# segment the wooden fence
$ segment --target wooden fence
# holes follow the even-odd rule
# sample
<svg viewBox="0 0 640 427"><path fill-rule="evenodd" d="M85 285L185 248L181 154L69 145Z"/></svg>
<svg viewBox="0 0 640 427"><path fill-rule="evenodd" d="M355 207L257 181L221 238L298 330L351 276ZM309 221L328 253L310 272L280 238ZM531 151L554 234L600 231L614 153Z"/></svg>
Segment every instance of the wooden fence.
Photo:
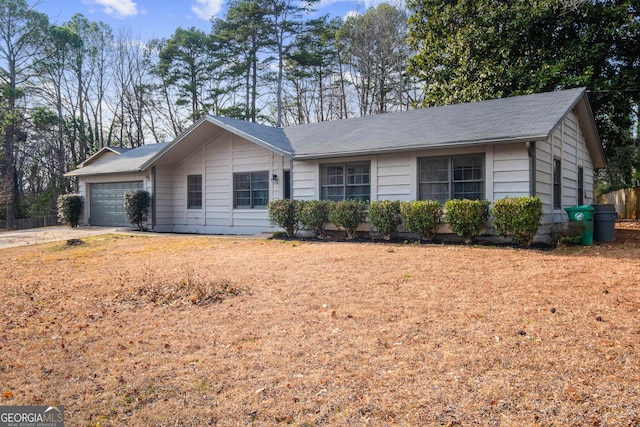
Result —
<svg viewBox="0 0 640 427"><path fill-rule="evenodd" d="M618 218L623 219L640 219L640 187L624 189L600 195L597 199L598 203L606 203L613 204L618 215Z"/></svg>
<svg viewBox="0 0 640 427"><path fill-rule="evenodd" d="M16 229L20 230L24 229L44 227L51 226L59 225L58 220L56 215L48 215L48 216L29 218L16 219ZM6 220L0 220L0 229L6 229Z"/></svg>

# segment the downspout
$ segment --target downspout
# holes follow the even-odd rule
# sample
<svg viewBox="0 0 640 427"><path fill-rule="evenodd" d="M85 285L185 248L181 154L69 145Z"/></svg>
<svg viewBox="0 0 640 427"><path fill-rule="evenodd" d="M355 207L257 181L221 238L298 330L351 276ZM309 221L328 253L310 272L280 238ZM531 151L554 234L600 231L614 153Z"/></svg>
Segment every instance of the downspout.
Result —
<svg viewBox="0 0 640 427"><path fill-rule="evenodd" d="M529 188L530 196L536 196L536 181L537 177L536 170L536 146L535 141L527 141L526 144L529 160Z"/></svg>

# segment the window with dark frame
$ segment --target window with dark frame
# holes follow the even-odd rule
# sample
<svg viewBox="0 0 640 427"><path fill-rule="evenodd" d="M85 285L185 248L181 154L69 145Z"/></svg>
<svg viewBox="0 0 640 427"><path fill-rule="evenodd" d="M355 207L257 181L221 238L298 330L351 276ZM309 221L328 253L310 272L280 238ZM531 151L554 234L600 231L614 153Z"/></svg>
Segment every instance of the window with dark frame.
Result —
<svg viewBox="0 0 640 427"><path fill-rule="evenodd" d="M577 188L578 194L578 205L583 205L584 203L584 171L583 167L579 167L578 170L578 184L577 182L578 190Z"/></svg>
<svg viewBox="0 0 640 427"><path fill-rule="evenodd" d="M248 209L259 208L266 208L269 202L269 175L268 171L240 173L234 174L234 208L244 208Z"/></svg>
<svg viewBox="0 0 640 427"><path fill-rule="evenodd" d="M329 164L321 165L321 200L341 201L346 199L366 201L370 201L370 162L355 162L351 163Z"/></svg>
<svg viewBox="0 0 640 427"><path fill-rule="evenodd" d="M484 154L479 154L453 156L420 158L418 162L419 168L418 174L419 180L418 198L422 200L437 200L443 203L450 199L464 199L479 200L484 198L485 179L484 174Z"/></svg>
<svg viewBox="0 0 640 427"><path fill-rule="evenodd" d="M561 182L562 182L561 165L561 160L557 158L554 158L553 163L553 209L561 209L562 205Z"/></svg>
<svg viewBox="0 0 640 427"><path fill-rule="evenodd" d="M187 209L202 209L202 175L187 175Z"/></svg>

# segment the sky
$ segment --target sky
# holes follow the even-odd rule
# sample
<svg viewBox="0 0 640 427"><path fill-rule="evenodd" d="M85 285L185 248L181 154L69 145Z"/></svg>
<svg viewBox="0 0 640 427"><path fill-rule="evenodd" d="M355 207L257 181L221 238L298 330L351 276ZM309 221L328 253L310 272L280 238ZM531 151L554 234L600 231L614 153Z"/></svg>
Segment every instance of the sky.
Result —
<svg viewBox="0 0 640 427"><path fill-rule="evenodd" d="M132 36L146 42L153 38L169 38L178 27L186 28L193 27L209 32L211 28L210 17L214 16L223 18L225 13L227 0L36 0L29 3L37 10L48 15L51 23L60 25L68 21L74 14L79 13L85 16L88 20L96 22L101 21L110 25L115 32L121 29L131 30ZM316 16L327 14L344 18L358 11L362 13L370 6L376 6L383 0L321 0L316 7Z"/></svg>

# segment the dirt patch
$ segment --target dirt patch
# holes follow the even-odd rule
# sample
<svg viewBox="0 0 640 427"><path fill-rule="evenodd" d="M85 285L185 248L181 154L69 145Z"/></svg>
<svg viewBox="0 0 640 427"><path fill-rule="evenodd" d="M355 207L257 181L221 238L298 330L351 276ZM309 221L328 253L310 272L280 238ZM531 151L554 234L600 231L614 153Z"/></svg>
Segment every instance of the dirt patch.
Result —
<svg viewBox="0 0 640 427"><path fill-rule="evenodd" d="M46 227L30 229L10 231L0 231L0 249L23 246L26 246L66 240L79 239L86 236L91 236L116 232L117 228L107 227L82 227L72 228L64 226L54 226L50 227Z"/></svg>
<svg viewBox="0 0 640 427"><path fill-rule="evenodd" d="M3 304L0 314L0 405L64 404L68 426L175 425L292 425L305 426L468 425L637 425L640 421L640 289L640 228L637 223L619 223L615 242L538 251L478 246L357 243L316 243L289 241L108 235L83 238L85 246L69 246L59 243L0 250L0 276ZM189 291L165 304L154 298L135 298L162 282L171 290L181 290L180 282L199 276L217 293L224 285L243 292L230 292L212 304L191 304Z"/></svg>

